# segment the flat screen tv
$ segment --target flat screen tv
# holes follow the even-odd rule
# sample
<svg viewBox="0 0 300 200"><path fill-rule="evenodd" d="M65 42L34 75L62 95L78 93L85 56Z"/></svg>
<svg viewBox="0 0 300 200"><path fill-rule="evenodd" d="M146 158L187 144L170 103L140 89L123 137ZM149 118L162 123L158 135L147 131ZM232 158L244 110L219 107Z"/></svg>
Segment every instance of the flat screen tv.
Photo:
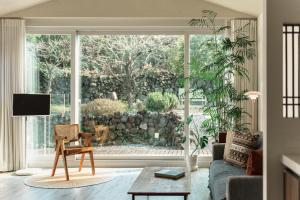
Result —
<svg viewBox="0 0 300 200"><path fill-rule="evenodd" d="M48 94L13 94L13 116L37 116L50 115L50 95Z"/></svg>

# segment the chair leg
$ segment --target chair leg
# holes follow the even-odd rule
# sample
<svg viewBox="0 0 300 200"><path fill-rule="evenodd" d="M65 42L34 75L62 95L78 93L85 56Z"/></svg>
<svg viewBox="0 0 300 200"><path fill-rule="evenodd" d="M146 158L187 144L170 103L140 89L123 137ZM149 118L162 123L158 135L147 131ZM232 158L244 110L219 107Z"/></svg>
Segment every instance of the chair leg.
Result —
<svg viewBox="0 0 300 200"><path fill-rule="evenodd" d="M94 163L93 152L91 152L93 151L89 152L90 160L91 162L92 174L95 175L95 168Z"/></svg>
<svg viewBox="0 0 300 200"><path fill-rule="evenodd" d="M82 153L80 162L79 171L80 172L81 172L83 164L85 157L85 153Z"/></svg>
<svg viewBox="0 0 300 200"><path fill-rule="evenodd" d="M55 170L56 172L57 164L59 159L60 153L58 149L56 152L56 153L53 167L51 176L54 176L55 174Z"/></svg>
<svg viewBox="0 0 300 200"><path fill-rule="evenodd" d="M69 176L67 164L67 159L65 154L64 153L62 154L64 163L64 168L65 172L66 180L69 181Z"/></svg>

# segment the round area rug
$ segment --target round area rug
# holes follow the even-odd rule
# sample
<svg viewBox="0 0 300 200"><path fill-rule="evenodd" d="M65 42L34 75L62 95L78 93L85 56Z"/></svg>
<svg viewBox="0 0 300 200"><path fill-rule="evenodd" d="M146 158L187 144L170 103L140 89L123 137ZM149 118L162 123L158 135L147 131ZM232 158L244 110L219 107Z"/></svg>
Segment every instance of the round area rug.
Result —
<svg viewBox="0 0 300 200"><path fill-rule="evenodd" d="M50 174L46 174L34 175L25 179L23 184L33 187L41 188L58 189L74 188L90 186L110 181L114 178L114 174L109 172L103 173L97 173L93 176L90 172L69 172L70 181L66 181L64 173L58 173L53 177L50 176Z"/></svg>

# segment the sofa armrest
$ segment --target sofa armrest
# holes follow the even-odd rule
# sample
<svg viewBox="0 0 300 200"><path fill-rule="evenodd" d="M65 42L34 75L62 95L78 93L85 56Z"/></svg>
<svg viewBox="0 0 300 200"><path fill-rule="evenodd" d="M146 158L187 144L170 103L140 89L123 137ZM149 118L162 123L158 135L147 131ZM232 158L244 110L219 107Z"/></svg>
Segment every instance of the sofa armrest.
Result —
<svg viewBox="0 0 300 200"><path fill-rule="evenodd" d="M223 156L225 147L225 143L217 143L213 144L212 148L213 160L223 160Z"/></svg>
<svg viewBox="0 0 300 200"><path fill-rule="evenodd" d="M244 200L262 200L263 198L263 180L262 176L232 176L228 178L226 186L226 199L229 200L239 200L243 199Z"/></svg>

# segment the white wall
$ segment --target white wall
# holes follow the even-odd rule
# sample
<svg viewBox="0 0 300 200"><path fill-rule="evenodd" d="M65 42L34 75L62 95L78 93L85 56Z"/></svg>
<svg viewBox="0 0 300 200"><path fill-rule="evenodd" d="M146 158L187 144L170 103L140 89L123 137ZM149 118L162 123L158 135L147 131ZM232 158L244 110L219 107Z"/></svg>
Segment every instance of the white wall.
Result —
<svg viewBox="0 0 300 200"><path fill-rule="evenodd" d="M228 17L232 18L239 17L247 17L248 15L241 13L210 3L200 0L54 0L16 12L8 14L5 16L24 17L75 17L197 17L201 15L201 11L205 9L216 11L220 17Z"/></svg>
<svg viewBox="0 0 300 200"><path fill-rule="evenodd" d="M267 147L266 143L267 139L267 88L267 75L266 68L267 70L266 61L266 18L265 13L261 13L258 18L258 90L263 94L259 97L258 102L258 131L262 131L264 144L263 145L263 152L267 151ZM263 171L264 176L263 179L263 188L266 192L267 184L267 176L266 178L267 170L267 164L266 166L267 156L264 152L263 157L264 162ZM267 193L265 192L264 195L264 199L266 200L267 198Z"/></svg>
<svg viewBox="0 0 300 200"><path fill-rule="evenodd" d="M300 23L300 1L292 0L267 0L267 194L269 200L283 200L283 180L281 160L282 153L300 153L300 119L283 119L282 114L282 62L283 64L282 55L282 27L283 23Z"/></svg>

